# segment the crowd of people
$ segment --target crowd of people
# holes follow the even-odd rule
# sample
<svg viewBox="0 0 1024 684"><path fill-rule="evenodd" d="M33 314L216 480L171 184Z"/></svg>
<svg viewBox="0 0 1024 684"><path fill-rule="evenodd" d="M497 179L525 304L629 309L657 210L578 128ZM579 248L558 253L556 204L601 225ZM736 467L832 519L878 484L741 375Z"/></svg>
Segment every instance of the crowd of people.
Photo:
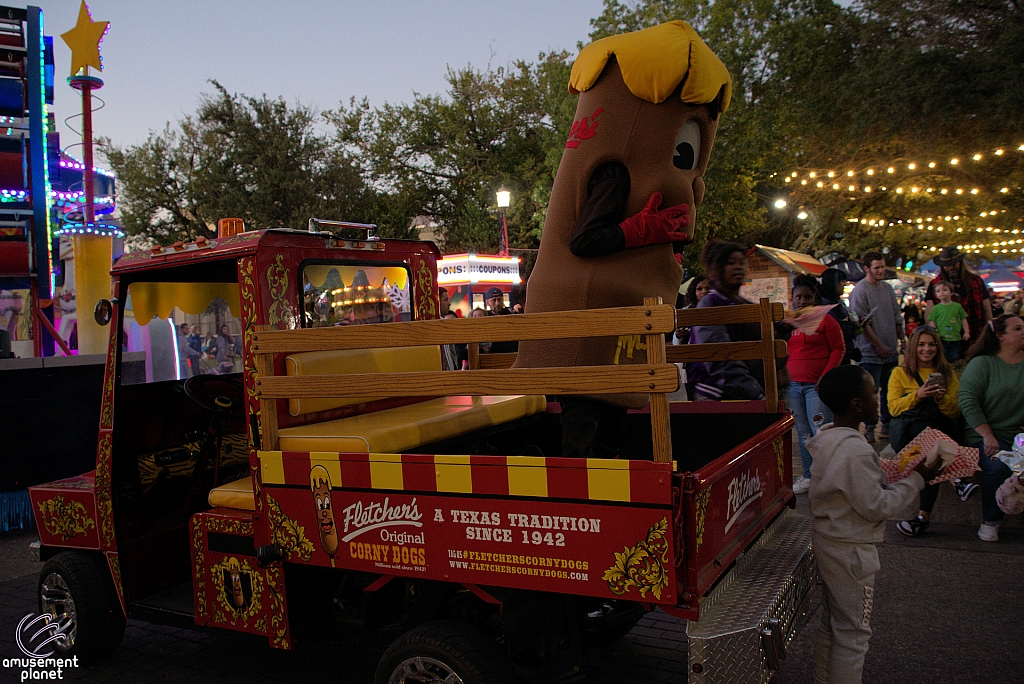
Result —
<svg viewBox="0 0 1024 684"><path fill-rule="evenodd" d="M985 542L998 542L1006 486L1024 491L998 453L1011 450L1015 437L1024 431L1024 326L1021 290L999 305L980 277L970 271L958 249L949 247L936 260L942 271L927 289L922 308L909 297L902 307L886 278L885 257L875 250L863 255L864 274L844 304L845 273L828 268L819 279L801 275L793 278L789 306L795 314L817 304L831 307L814 333L780 323L775 334L788 340L789 361L779 380L797 426L802 472L793 484L794 493L808 493L815 558L823 585L823 614L815 649L815 681L859 682L869 641L874 581L880 565L875 543L883 540L885 524L917 500L919 514L896 525L901 533L912 538L927 531L941 485L935 481L942 463L921 461L906 478L885 486L875 440L885 438L897 453L928 428L941 431L961 445L978 448L981 484L956 478L950 482L961 500L966 501L980 488L983 521L976 535ZM710 243L701 259L708 275L695 277L690 287L709 287L707 294L685 304L701 308L749 303L739 292L746 279L746 249L735 243ZM717 361L691 364L687 369L694 400L760 399L765 396L757 362ZM760 332L741 325L711 325L676 331L672 342L693 344L758 339Z"/></svg>
<svg viewBox="0 0 1024 684"><path fill-rule="evenodd" d="M177 347L180 378L185 378L202 374L229 374L239 371L238 363L241 358L240 339L230 332L230 327L226 324L221 326L217 335L210 331L203 337L198 324L180 323L177 329Z"/></svg>
<svg viewBox="0 0 1024 684"><path fill-rule="evenodd" d="M996 541L1003 514L996 501L996 490L1012 475L1009 467L995 455L1011 449L1015 435L1024 432L1024 322L1021 318L1022 290L998 304L981 277L970 271L957 247L944 248L936 261L942 270L926 291L923 310L909 297L902 307L892 286L886 280L885 256L873 250L862 257L864 275L849 294L848 306L842 301L847 275L836 269L827 269L818 280L807 275L793 278L789 307L796 313L814 305L832 306L815 332L808 334L784 322L777 326L776 335L788 341L789 355L779 379L797 426L802 472L793 484L795 493L806 493L812 487L813 457L807 443L835 417L820 393L822 378L838 366L855 364L870 376L877 393L878 414L864 421L863 437L868 444L887 439L894 452L899 452L926 428L937 429L964 446L976 447L980 450L981 485L968 480L951 482L959 498L966 502L980 487L984 521L977 534L984 541ZM690 289L707 288L703 297L688 297L684 305L702 308L751 303L740 295L740 287L747 280L746 249L735 243L711 242L701 257L707 275L693 278ZM760 362L716 361L689 364L686 370L693 400L764 399L764 379ZM758 326L732 324L699 326L674 332L673 342L695 344L759 339ZM921 489L918 515L897 525L901 533L914 537L926 531L940 486L929 484Z"/></svg>
<svg viewBox="0 0 1024 684"><path fill-rule="evenodd" d="M523 313L522 303L517 303L511 308L506 306L503 293L498 287L491 287L485 292L484 299L486 308L474 307L468 315L472 318L518 314ZM451 344L442 346L441 361L443 370L468 370L470 366L468 344ZM478 344L479 353L515 353L518 349L518 341L496 341ZM451 307L450 296L446 288L439 286L439 313L441 319L452 319L460 317L460 313Z"/></svg>

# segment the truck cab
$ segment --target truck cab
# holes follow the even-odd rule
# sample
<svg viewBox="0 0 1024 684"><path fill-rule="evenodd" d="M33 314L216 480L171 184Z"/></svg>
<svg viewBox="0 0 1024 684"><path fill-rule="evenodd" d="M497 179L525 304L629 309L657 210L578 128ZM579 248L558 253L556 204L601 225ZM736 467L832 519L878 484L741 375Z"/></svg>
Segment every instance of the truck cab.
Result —
<svg viewBox="0 0 1024 684"><path fill-rule="evenodd" d="M436 246L429 242L381 239L288 229L255 231L124 255L115 265L109 309L110 334L95 471L30 489L41 541L40 609L60 625L60 651L98 658L121 642L126 618L256 634L282 650L336 639L383 649L376 681L508 681L569 651L574 668L584 667L587 645L625 633L653 605L692 621L690 655L695 681L720 681L714 659L723 634L747 654L744 667L763 677L778 666L814 579L808 526L792 514L791 418L773 402L669 402L666 395L679 386L674 362L707 358L763 358L769 367L785 346L772 338L771 323L782 315L772 304L681 313L655 300L620 309L438 321ZM650 407L628 416L629 448L620 459L561 459L557 395L623 392L650 393ZM582 336L615 334L647 347L646 364L556 369L511 369L514 355L476 355L477 342ZM763 342L665 350L664 335L678 325L707 324L721 317L762 324ZM472 371L441 372L440 344L469 343ZM760 588L755 611L736 590L769 564L778 580ZM744 627L700 632L702 618L734 615Z"/></svg>

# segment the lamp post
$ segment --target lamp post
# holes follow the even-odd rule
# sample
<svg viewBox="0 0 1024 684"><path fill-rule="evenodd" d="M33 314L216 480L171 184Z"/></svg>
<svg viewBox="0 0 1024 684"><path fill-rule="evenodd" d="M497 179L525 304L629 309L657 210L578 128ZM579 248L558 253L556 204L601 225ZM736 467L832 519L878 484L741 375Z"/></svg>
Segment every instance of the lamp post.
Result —
<svg viewBox="0 0 1024 684"><path fill-rule="evenodd" d="M499 247L498 254L501 256L508 256L509 248L509 243L506 218L506 210L510 204L511 192L502 186L496 193L497 204L501 220L501 232L499 238Z"/></svg>

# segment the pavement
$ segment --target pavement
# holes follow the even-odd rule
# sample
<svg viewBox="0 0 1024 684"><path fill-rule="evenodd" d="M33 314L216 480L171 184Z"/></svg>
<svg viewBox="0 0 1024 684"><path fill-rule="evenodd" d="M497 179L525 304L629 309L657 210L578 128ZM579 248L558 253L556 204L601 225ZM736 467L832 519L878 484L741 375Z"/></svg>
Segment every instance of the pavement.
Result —
<svg viewBox="0 0 1024 684"><path fill-rule="evenodd" d="M874 633L864 669L864 682L883 684L942 684L949 683L1020 684L1024 679L1024 532L1018 519L1004 526L999 543L983 543L975 535L980 519L980 494L963 504L944 486L928 533L908 540L887 524L885 542L879 545L882 568L877 578L872 626ZM326 670L322 653L274 651L262 639L225 632L208 632L147 624L130 620L123 642L112 654L98 664L63 670L63 681L138 684L173 682L232 684L340 681L353 684L370 684L379 654L356 649L335 649L330 655L331 670ZM686 683L685 623L655 610L614 646L592 654L592 666L582 681L594 684L649 682ZM19 619L37 609L35 594L40 564L29 560L27 547L36 537L34 531L0 533L0 683L19 681L18 670L3 667L2 659L18 655L13 636ZM813 642L821 611L815 610L792 643L782 666L772 681L778 684L813 682ZM797 510L807 515L807 495L800 495Z"/></svg>

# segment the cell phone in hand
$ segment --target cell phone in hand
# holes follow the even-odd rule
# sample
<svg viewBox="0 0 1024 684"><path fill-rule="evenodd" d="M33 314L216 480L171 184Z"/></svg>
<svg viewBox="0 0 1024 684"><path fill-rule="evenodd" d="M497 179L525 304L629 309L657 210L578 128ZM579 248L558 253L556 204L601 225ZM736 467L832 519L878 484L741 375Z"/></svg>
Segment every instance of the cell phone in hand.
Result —
<svg viewBox="0 0 1024 684"><path fill-rule="evenodd" d="M946 382L944 376L940 373L936 372L929 375L928 379L926 381L926 386L933 386L946 387Z"/></svg>

